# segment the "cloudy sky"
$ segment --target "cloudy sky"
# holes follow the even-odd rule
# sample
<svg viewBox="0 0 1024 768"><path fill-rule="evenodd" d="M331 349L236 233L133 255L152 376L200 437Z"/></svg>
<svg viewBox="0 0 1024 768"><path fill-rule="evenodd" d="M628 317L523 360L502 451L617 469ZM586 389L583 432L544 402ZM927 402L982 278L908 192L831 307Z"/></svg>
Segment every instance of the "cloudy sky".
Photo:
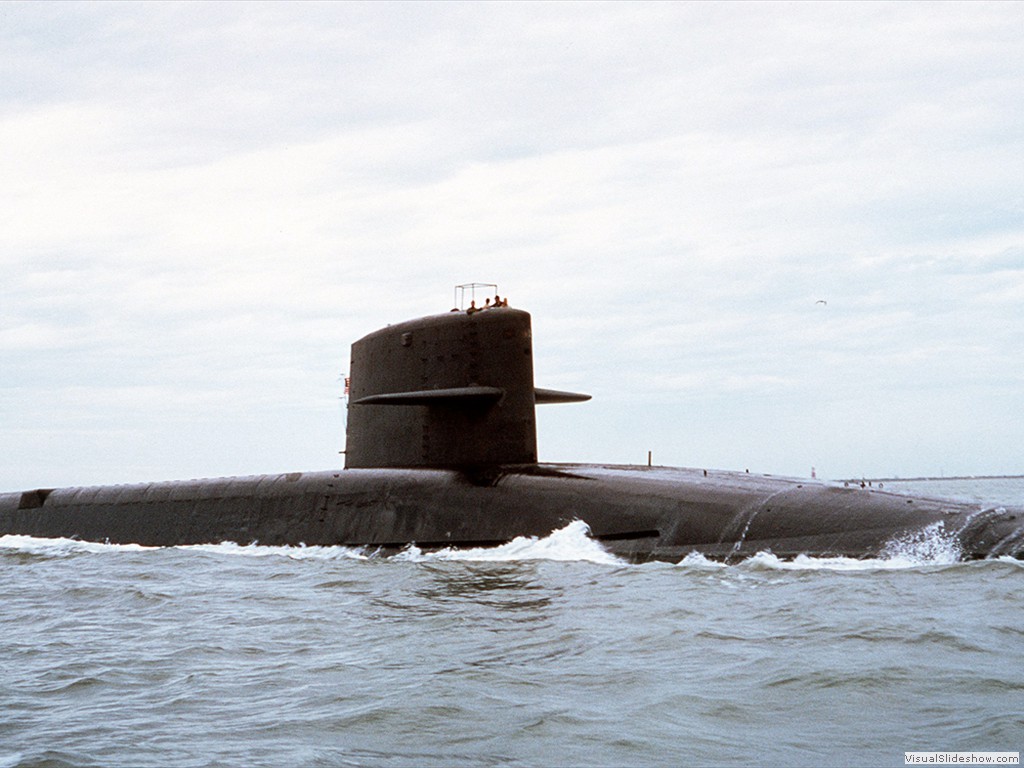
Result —
<svg viewBox="0 0 1024 768"><path fill-rule="evenodd" d="M0 4L0 490L331 468L343 463L344 417L341 382L351 342L387 323L450 309L455 283L489 281L533 315L538 386L591 392L592 402L539 409L539 449L542 460L643 463L651 449L655 463L829 477L1024 473L1024 3L368 3Z"/></svg>

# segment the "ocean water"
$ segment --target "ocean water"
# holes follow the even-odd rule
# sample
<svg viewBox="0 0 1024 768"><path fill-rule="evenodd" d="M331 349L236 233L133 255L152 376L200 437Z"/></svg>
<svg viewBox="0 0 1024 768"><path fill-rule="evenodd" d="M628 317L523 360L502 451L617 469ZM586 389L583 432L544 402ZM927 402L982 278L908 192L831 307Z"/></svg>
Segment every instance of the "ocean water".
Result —
<svg viewBox="0 0 1024 768"><path fill-rule="evenodd" d="M870 561L802 558L784 563L766 553L728 567L693 556L678 564L627 565L606 554L578 523L538 541L524 540L490 550L427 554L411 550L390 558L342 548L278 548L228 545L153 549L7 536L0 538L0 766L337 766L902 765L905 750L1022 751L1024 732L1024 564L1010 559L956 563L943 548L892 548L890 558ZM1024 479L889 483L885 487L990 502L1024 503Z"/></svg>

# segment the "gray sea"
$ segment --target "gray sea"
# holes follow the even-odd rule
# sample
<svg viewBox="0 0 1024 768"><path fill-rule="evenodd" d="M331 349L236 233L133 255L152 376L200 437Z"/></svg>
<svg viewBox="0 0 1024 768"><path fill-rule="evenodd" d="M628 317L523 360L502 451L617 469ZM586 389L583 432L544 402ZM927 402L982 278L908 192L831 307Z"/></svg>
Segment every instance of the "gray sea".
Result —
<svg viewBox="0 0 1024 768"><path fill-rule="evenodd" d="M0 766L337 766L902 765L907 750L1022 751L1024 734L1024 565L1011 559L959 563L941 547L894 552L882 560L812 559L782 562L767 553L731 566L691 556L679 564L629 565L609 556L576 523L542 540L520 540L496 549L384 557L343 548L279 548L227 545L151 549L10 536L0 537ZM987 501L1024 504L1024 479L892 482L885 488Z"/></svg>

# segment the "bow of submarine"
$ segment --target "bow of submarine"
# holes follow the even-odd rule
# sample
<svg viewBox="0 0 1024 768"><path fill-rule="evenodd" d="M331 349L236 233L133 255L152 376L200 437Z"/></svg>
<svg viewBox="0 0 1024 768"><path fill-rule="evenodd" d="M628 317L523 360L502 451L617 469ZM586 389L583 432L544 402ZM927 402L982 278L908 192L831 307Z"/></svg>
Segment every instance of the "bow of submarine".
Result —
<svg viewBox="0 0 1024 768"><path fill-rule="evenodd" d="M548 465L543 473L507 473L498 484L522 501L557 517L546 522L551 525L578 518L588 524L592 536L614 553L632 561L681 559L693 551L713 559L741 559L763 551L789 559L801 554L863 558L884 555L894 543L904 539L931 535L944 537L965 559L1024 554L1024 530L1020 510L983 510L971 503L908 496L879 490L748 473L621 466Z"/></svg>

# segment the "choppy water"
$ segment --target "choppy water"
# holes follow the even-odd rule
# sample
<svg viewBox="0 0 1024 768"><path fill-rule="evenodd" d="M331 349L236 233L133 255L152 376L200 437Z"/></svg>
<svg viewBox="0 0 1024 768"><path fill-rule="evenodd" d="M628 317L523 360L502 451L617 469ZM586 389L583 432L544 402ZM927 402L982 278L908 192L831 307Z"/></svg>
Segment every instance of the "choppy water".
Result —
<svg viewBox="0 0 1024 768"><path fill-rule="evenodd" d="M680 564L625 565L604 553L577 525L542 540L469 553L370 557L342 548L199 547L154 549L0 537L0 766L288 766L811 765L902 765L904 750L1019 751L1024 743L1024 564L1008 560L957 563L916 550L875 561L804 559L785 564L766 554L730 567L692 557ZM1024 481L959 481L952 494L984 502L1024 503ZM939 492L916 484L915 493Z"/></svg>

